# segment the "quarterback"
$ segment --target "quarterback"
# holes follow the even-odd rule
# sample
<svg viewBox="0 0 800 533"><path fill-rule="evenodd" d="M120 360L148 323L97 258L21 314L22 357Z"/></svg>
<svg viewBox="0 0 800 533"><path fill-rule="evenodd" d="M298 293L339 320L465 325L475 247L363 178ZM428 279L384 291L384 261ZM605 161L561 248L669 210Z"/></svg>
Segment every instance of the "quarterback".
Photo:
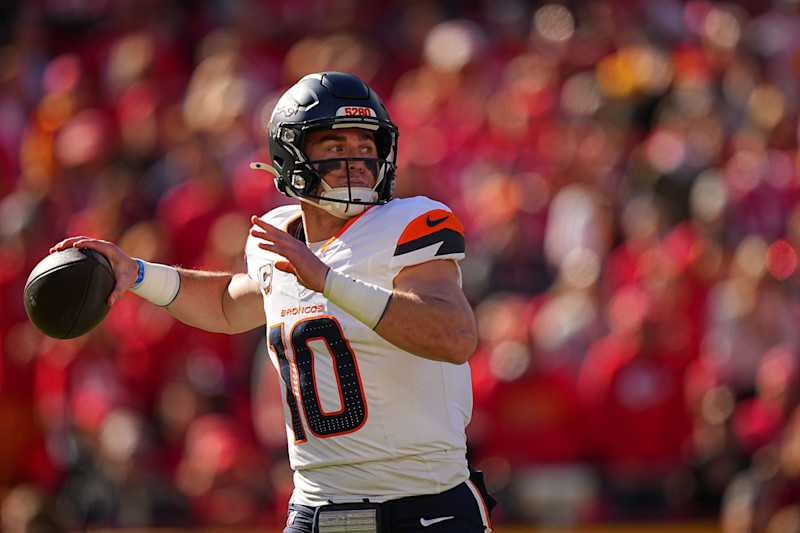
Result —
<svg viewBox="0 0 800 533"><path fill-rule="evenodd" d="M398 133L380 97L357 77L339 72L320 72L302 78L279 99L268 124L270 163L255 162L252 167L268 172L281 192L298 200L297 204L276 208L262 216L254 216L246 245L246 275L183 269L131 258L111 242L71 236L52 248L83 247L101 251L113 264L118 283L108 300L112 306L127 289L160 306L185 323L205 330L233 334L264 326L270 358L280 379L290 460L294 473L294 491L289 504L285 533L382 532L409 531L491 533L489 514L494 502L485 489L481 473L468 467L465 429L471 418L472 392L468 361L477 343L475 318L463 293L458 262L465 254L463 226L446 205L424 197L393 199Z"/></svg>

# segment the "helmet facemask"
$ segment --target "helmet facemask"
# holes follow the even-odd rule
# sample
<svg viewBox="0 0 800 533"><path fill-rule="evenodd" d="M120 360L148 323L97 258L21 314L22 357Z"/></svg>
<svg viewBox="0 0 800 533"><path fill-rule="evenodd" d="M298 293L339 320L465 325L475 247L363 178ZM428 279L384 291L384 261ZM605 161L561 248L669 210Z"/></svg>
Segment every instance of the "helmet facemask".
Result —
<svg viewBox="0 0 800 533"><path fill-rule="evenodd" d="M313 166L320 177L319 183L322 190L317 192L318 196L310 196L319 200L319 206L335 216L342 218L348 218L360 214L370 205L378 205L378 194L376 190L381 182L378 171L378 160L371 158L342 158L316 161L309 161L309 165ZM362 161L367 169L372 175L375 182L373 187L353 186L350 173L351 161ZM346 187L331 187L324 179L329 172L340 170L343 166L346 177Z"/></svg>
<svg viewBox="0 0 800 533"><path fill-rule="evenodd" d="M396 169L393 147L381 150L377 137L375 141L380 153L386 153L386 158L332 158L317 160L309 160L305 152L298 146L303 144L307 135L311 130L334 129L357 127L377 132L378 126L371 124L336 123L326 128L302 126L298 129L285 129L276 139L286 151L294 156L294 168L288 180L284 179L284 192L288 195L317 206L340 218L350 218L364 212L369 206L383 204L390 199L394 186L394 174ZM352 186L351 177L351 162L362 162L374 179L373 187ZM343 170L346 175L346 185L342 187L332 187L323 179L329 172ZM286 175L285 168L277 174Z"/></svg>

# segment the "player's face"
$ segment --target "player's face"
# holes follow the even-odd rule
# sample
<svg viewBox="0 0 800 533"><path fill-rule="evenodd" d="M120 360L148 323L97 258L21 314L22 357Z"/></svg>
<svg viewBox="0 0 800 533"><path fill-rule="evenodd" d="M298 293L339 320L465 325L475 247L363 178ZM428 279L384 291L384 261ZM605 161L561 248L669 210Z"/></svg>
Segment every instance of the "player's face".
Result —
<svg viewBox="0 0 800 533"><path fill-rule="evenodd" d="M331 159L354 158L378 158L376 146L372 132L359 128L345 128L310 132L305 143L305 154L310 161L317 161ZM348 175L350 186L371 188L375 185L377 165L367 161L349 159L348 161L332 161L328 163L320 163L315 165L318 171L328 185L334 188L348 187Z"/></svg>

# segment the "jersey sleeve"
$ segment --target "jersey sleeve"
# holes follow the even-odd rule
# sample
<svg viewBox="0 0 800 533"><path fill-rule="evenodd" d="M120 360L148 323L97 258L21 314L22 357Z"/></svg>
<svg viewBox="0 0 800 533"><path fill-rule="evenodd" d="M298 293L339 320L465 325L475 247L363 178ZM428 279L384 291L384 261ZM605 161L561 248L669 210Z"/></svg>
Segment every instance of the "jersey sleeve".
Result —
<svg viewBox="0 0 800 533"><path fill-rule="evenodd" d="M465 257L465 241L463 225L457 217L443 204L429 200L416 207L402 231L394 244L394 250L391 262L393 267L400 268L438 259L451 259L457 261Z"/></svg>
<svg viewBox="0 0 800 533"><path fill-rule="evenodd" d="M264 264L277 259L275 255L259 248L258 244L258 240L248 235L245 246L245 259L248 277L261 284L264 283L264 275L263 268ZM298 206L292 205L277 207L261 217L262 220L280 228L285 229L288 224L300 215L300 210Z"/></svg>

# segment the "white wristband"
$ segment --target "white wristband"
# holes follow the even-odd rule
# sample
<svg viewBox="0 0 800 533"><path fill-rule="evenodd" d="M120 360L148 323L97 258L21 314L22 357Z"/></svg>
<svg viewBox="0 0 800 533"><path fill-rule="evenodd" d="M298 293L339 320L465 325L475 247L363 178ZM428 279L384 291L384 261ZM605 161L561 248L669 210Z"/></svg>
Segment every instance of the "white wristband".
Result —
<svg viewBox="0 0 800 533"><path fill-rule="evenodd" d="M145 262L139 259L135 259L139 266L139 280L129 289L139 296L150 301L158 306L165 307L172 303L180 290L181 280L179 272L173 267L161 264Z"/></svg>
<svg viewBox="0 0 800 533"><path fill-rule="evenodd" d="M348 313L372 329L376 327L382 317L392 295L392 291L379 286L355 279L329 268L326 278L323 293L328 300Z"/></svg>

